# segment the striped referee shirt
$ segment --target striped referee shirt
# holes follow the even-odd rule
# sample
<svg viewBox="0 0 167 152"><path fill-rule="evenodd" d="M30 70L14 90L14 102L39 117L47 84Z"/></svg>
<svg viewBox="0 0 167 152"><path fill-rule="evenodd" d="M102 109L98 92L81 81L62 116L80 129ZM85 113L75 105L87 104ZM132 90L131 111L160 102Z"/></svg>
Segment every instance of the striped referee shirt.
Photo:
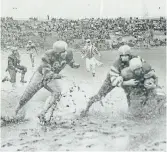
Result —
<svg viewBox="0 0 167 152"><path fill-rule="evenodd" d="M90 46L86 45L87 46L84 46L83 50L81 52L85 57L90 59L94 57L94 55L99 54L99 52L95 46L91 45Z"/></svg>

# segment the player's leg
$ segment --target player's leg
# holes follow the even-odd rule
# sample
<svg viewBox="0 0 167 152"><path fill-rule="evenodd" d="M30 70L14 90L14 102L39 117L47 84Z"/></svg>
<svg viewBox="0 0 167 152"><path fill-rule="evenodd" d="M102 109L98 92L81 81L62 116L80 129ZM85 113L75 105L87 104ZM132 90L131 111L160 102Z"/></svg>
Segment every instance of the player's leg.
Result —
<svg viewBox="0 0 167 152"><path fill-rule="evenodd" d="M86 60L86 69L89 73L91 69L90 68L90 61L87 57Z"/></svg>
<svg viewBox="0 0 167 152"><path fill-rule="evenodd" d="M85 111L82 111L81 116L85 116L89 110L92 105L96 102L101 101L103 97L105 97L114 87L111 85L109 80L107 80L107 77L106 79L96 95L95 95L92 97L90 99L88 103Z"/></svg>
<svg viewBox="0 0 167 152"><path fill-rule="evenodd" d="M16 83L16 71L13 69L8 69L9 75L10 75L10 79L8 78L6 78L6 80L11 82L12 83L12 87L15 87Z"/></svg>
<svg viewBox="0 0 167 152"><path fill-rule="evenodd" d="M9 69L6 69L6 74L4 78L3 77L2 82L9 81L10 81L10 78Z"/></svg>
<svg viewBox="0 0 167 152"><path fill-rule="evenodd" d="M102 66L103 64L103 63L99 61L95 58L94 59L94 60L97 66Z"/></svg>
<svg viewBox="0 0 167 152"><path fill-rule="evenodd" d="M25 74L27 72L27 68L25 66L19 65L17 67L21 72L21 78L20 82L25 83L26 83L28 82L24 80Z"/></svg>
<svg viewBox="0 0 167 152"><path fill-rule="evenodd" d="M49 119L48 121L50 122L50 121L53 116L53 114L56 108L57 104L57 102L61 101L60 100L61 94L61 80L56 79L49 82L49 83L44 86L51 94L47 99L44 106L42 111L41 112L38 117L39 118L41 122L46 122L45 116L46 114L49 110L50 108Z"/></svg>
<svg viewBox="0 0 167 152"><path fill-rule="evenodd" d="M42 83L43 78L41 74L40 73L36 71L31 79L31 80L25 90L23 94L20 99L15 112L16 112L16 115L22 107L38 92L43 86L43 81Z"/></svg>
<svg viewBox="0 0 167 152"><path fill-rule="evenodd" d="M95 77L95 74L96 70L95 72L96 67L96 63L94 59L95 58L92 58L91 63L91 69L93 77Z"/></svg>

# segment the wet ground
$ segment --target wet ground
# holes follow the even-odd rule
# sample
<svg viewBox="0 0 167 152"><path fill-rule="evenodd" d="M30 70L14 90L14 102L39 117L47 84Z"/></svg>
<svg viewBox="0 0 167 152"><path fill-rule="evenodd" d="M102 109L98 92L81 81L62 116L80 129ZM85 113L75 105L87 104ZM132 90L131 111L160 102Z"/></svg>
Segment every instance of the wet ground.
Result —
<svg viewBox="0 0 167 152"><path fill-rule="evenodd" d="M40 111L49 93L43 89L38 92L28 104L23 108L26 113L26 118L30 121L21 122L18 124L10 124L1 128L1 151L10 150L24 151L47 150L63 150L67 151L74 150L107 150L111 151L118 150L135 150L146 151L150 150L152 151L159 150L166 151L166 122L164 116L150 119L138 119L129 114L125 95L123 89L114 89L103 101L104 106L102 107L100 103L94 104L87 117L81 118L79 115L82 109L85 108L88 98L95 93L96 93L107 73L110 66L113 62L118 52L114 51L112 52L102 52L102 56L101 60L104 64L104 66L97 69L97 73L94 79L91 74L86 72L84 60L81 60L79 52L74 55L77 62L81 64L81 68L77 70L71 69L68 67L61 73L69 77L64 78L62 82L64 93L68 92L68 88L75 84L80 87L74 89L73 93L64 97L58 105L58 108L54 114L55 118L52 122L51 126L41 126L37 118L37 115ZM17 80L17 85L15 89L12 88L10 83L7 82L1 85L1 109L2 115L12 116L14 113L14 109L27 84L23 85L19 83L20 74L18 74ZM141 56L154 67L159 77L159 82L162 86L165 84L166 76L165 77L166 53L165 48L158 48L152 49L135 50L134 53ZM22 64L28 67L26 78L28 81L32 75L32 71L36 69L32 69L30 65L30 60L27 54L22 54ZM6 65L7 61L7 55L5 52L2 56L2 65ZM3 78L6 66L2 66L1 70ZM39 64L39 57L35 63ZM164 90L166 89L164 85Z"/></svg>

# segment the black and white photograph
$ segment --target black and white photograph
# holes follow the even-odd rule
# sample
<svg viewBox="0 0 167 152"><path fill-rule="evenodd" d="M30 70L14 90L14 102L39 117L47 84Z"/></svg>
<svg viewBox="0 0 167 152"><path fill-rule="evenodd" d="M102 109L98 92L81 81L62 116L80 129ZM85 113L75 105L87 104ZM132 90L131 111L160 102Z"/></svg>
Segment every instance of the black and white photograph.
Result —
<svg viewBox="0 0 167 152"><path fill-rule="evenodd" d="M27 151L31 152L40 151L160 151L164 152L167 151L166 124L166 109L167 105L166 94L166 27L167 13L166 0L1 0L1 25L0 29L1 33L1 66L0 70L1 80L1 90L0 101L1 117L0 121L1 139L1 146L0 151Z"/></svg>

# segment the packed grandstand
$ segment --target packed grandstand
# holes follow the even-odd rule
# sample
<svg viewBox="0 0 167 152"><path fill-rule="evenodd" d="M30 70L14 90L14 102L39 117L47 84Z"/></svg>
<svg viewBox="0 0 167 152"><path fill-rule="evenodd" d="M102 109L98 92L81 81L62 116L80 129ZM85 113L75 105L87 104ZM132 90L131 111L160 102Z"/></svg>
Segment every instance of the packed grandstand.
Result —
<svg viewBox="0 0 167 152"><path fill-rule="evenodd" d="M84 43L85 39L90 38L100 50L109 50L117 48L123 43L127 43L132 47L151 47L162 46L166 45L166 19L162 17L154 19L148 19L130 18L126 19L124 18L108 19L94 18L73 20L65 19L61 19L53 18L49 20L39 20L36 18L31 18L28 20L15 20L11 17L7 17L5 18L1 18L1 48L5 49L11 46L16 46L20 48L24 48L30 38L35 43L37 47L42 48L49 48L52 41L59 40L65 40L71 46L76 49L81 47Z"/></svg>

